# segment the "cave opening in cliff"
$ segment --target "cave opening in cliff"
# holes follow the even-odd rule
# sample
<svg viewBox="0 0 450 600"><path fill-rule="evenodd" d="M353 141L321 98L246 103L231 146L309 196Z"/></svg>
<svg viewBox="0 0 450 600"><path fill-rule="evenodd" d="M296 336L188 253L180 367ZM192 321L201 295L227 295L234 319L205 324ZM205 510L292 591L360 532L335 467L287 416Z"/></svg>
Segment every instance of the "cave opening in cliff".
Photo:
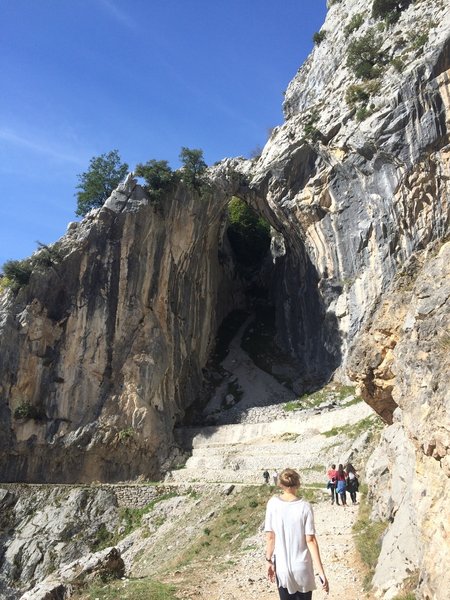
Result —
<svg viewBox="0 0 450 600"><path fill-rule="evenodd" d="M224 214L224 225L218 247L218 257L224 273L224 295L219 296L217 313L221 315L214 346L203 370L203 386L198 398L185 415L184 423L200 425L206 422L214 422L214 414L221 413L222 420L225 411L232 420L233 415L253 403L275 403L290 399L296 394L292 391L300 369L300 362L283 342L284 338L280 334L280 315L283 311L282 297L277 289L281 289L279 257L274 249L280 240L280 236L265 216L243 199L234 196L229 201ZM254 381L254 390L250 391L250 381ZM222 304L224 297L228 299L226 305Z"/></svg>
<svg viewBox="0 0 450 600"><path fill-rule="evenodd" d="M237 197L233 197L230 201L227 208L228 223L226 234L232 250L235 263L239 272L243 274L249 274L260 269L270 249L270 225L263 217L259 215L245 202Z"/></svg>
<svg viewBox="0 0 450 600"><path fill-rule="evenodd" d="M226 213L226 228L222 248L231 260L233 277L236 287L238 300L235 308L243 310L260 319L263 314L271 310L270 289L273 267L270 251L271 241L271 227L268 221L254 210L249 204L240 198L235 196L228 202Z"/></svg>
<svg viewBox="0 0 450 600"><path fill-rule="evenodd" d="M218 244L218 258L223 274L216 312L218 317L215 342L203 371L203 385L198 397L185 414L184 424L204 425L239 421L241 415L254 406L281 404L324 386L340 362L340 341L337 324L332 315L326 313L321 295L319 278L298 231L289 229L272 210L264 198L244 194L230 198L225 209Z"/></svg>

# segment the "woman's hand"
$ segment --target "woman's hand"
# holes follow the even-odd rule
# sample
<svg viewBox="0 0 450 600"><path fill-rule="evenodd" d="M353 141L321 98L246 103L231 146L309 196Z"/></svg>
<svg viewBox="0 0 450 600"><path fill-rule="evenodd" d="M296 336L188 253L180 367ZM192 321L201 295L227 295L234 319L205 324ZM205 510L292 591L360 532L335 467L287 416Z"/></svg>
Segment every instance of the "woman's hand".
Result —
<svg viewBox="0 0 450 600"><path fill-rule="evenodd" d="M328 595L329 591L329 583L325 575L325 574L322 573L320 577L322 584L322 588Z"/></svg>
<svg viewBox="0 0 450 600"><path fill-rule="evenodd" d="M273 563L269 563L267 569L267 576L268 578L272 583L275 582L276 573L274 564Z"/></svg>

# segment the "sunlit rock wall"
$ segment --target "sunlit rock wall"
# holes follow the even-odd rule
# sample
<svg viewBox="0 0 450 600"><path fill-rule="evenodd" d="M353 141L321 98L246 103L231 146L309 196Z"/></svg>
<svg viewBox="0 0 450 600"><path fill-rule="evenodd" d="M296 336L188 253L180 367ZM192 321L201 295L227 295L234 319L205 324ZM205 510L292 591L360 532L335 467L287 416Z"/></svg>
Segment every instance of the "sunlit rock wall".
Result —
<svg viewBox="0 0 450 600"><path fill-rule="evenodd" d="M448 594L450 575L440 565L450 558L450 396L448 388L450 369L450 242L432 246L414 257L399 274L372 319L356 340L350 367L354 378L359 381L365 396L378 395L376 404L382 403L383 391L389 390L396 408L392 416L394 423L385 430L379 448L373 456L366 470L376 516L391 523L382 545L382 551L374 579L375 586L390 598L397 594L403 580L413 576L419 582L420 598L444 600Z"/></svg>
<svg viewBox="0 0 450 600"><path fill-rule="evenodd" d="M378 299L386 290L398 270L413 253L445 235L449 227L449 158L450 10L445 2L422 1L413 3L392 26L371 18L371 3L360 0L343 0L332 4L322 29L326 37L316 47L286 89L284 107L287 122L274 130L256 167L253 184L283 225L288 238L301 237L318 278L318 286L326 307L326 317L336 319L342 358L345 365L348 346ZM383 56L377 81L378 88L364 104L350 105L346 98L350 86L357 85L366 90L368 82L358 78L346 64L349 43L375 29ZM350 33L346 29L357 14L362 16L362 24ZM403 66L400 73L395 60L401 57ZM362 119L360 108L367 109Z"/></svg>
<svg viewBox="0 0 450 600"><path fill-rule="evenodd" d="M153 478L159 473L161 464L169 455L172 428L195 395L201 382L201 371L215 334L217 324L233 304L233 291L218 261L219 229L225 198L206 194L201 198L181 187L157 206L150 203L143 190L130 178L103 206L78 224L72 224L62 242L64 261L42 274L33 273L30 284L21 289L15 299L11 293L3 299L1 326L0 403L2 435L1 473L4 480L67 481L118 480L141 474ZM33 419L15 418L17 408L30 404L38 417Z"/></svg>

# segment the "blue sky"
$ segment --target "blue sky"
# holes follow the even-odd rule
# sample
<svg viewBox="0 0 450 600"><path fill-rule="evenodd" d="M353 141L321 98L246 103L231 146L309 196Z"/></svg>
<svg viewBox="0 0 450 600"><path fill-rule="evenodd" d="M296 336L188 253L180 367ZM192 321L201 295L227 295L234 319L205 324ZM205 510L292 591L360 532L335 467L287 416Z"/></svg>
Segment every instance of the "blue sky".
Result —
<svg viewBox="0 0 450 600"><path fill-rule="evenodd" d="M325 0L231 0L224 2L197 0L0 0L0 68L2 75L0 98L0 266L6 259L27 257L36 247L36 241L51 243L64 234L68 222L75 220L77 176L88 168L90 158L116 149L131 168L150 159L166 159L177 169L180 147L202 148L208 165L228 156L249 156L254 149L264 145L270 128L282 122L283 91L311 50L313 33L321 28L326 14Z"/></svg>

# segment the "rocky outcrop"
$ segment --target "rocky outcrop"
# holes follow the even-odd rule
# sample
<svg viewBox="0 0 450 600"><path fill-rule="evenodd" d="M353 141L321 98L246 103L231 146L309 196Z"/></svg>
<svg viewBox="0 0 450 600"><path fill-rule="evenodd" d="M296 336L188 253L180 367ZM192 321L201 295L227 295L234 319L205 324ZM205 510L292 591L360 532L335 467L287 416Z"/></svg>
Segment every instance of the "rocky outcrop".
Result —
<svg viewBox="0 0 450 600"><path fill-rule="evenodd" d="M237 273L226 237L226 204L236 194L265 216L272 226L272 265L263 278L276 313L277 342L298 361L297 391L317 386L332 377L351 377L359 382L366 400L404 439L414 477L411 494L416 510L406 521L421 534L423 554L421 589L431 598L440 585L431 564L431 551L446 532L445 526L437 532L426 515L433 514L441 525L448 480L448 408L444 387L448 338L447 246L442 244L449 232L450 162L450 10L444 0L419 0L408 5L391 25L371 18L371 4L361 0L343 0L330 3L321 41L285 91L285 123L274 130L259 160L229 159L208 170L208 188L201 195L181 183L156 206L131 176L101 208L70 228L60 243L64 259L43 273L33 273L29 284L16 293L2 295L0 315L0 473L2 479L69 481L118 480L142 475L157 477L177 454L172 432L196 397L220 321L231 309L244 306L244 286ZM376 43L375 79L358 79L347 60L350 43L370 34ZM410 502L408 494L397 491L380 501L380 511L391 519ZM386 451L387 472L396 472L395 453ZM401 568L388 590L395 588L405 573ZM398 552L413 563L419 559L403 550Z"/></svg>
<svg viewBox="0 0 450 600"><path fill-rule="evenodd" d="M396 24L380 33L380 24L370 18L370 4L361 0L346 0L332 3L322 31L326 32L324 40L315 49L288 87L284 104L286 123L274 131L257 167L255 180L267 203L282 221L286 239L298 239L299 234L318 276L318 285L326 306L325 318L334 319L342 359L345 364L348 345L377 300L390 284L397 271L413 253L445 235L449 226L449 77L450 59L449 44L450 16L448 7L439 2L413 3ZM351 42L375 30L381 44L380 75L373 92L369 93L370 82L358 79L347 65L347 50ZM357 113L358 103L349 105L348 93L355 84L360 92L368 96L366 111ZM413 48L407 40L410 31L422 29L427 40L421 48ZM347 34L351 21L359 15L362 20L359 27ZM401 55L405 65L400 74L395 67L395 59ZM289 321L289 330L295 329L294 321Z"/></svg>
<svg viewBox="0 0 450 600"><path fill-rule="evenodd" d="M30 283L13 298L9 295L3 298L1 330L1 383L2 443L1 476L3 480L65 481L122 480L141 474L150 477L158 476L161 463L170 453L170 433L195 396L217 324L234 303L232 284L228 282L218 258L219 233L225 197L210 194L200 197L180 186L176 193L158 206L152 205L142 188L130 177L113 195L101 210L93 212L80 224L71 224L60 245L65 256L62 262L44 273L33 273ZM29 407L33 407L32 420L27 413Z"/></svg>
<svg viewBox="0 0 450 600"><path fill-rule="evenodd" d="M119 521L119 513L114 492L91 488L43 488L30 494L24 493L15 493L5 489L0 490L0 560L1 564L0 585L0 596L6 600L13 600L19 597L23 591L36 585L60 567L79 560L81 556L87 557L93 549L103 544L115 530ZM96 557L95 564L104 562L102 557ZM86 572L85 567L78 572Z"/></svg>
<svg viewBox="0 0 450 600"><path fill-rule="evenodd" d="M20 597L20 600L64 600L73 597L72 593L75 589L85 585L94 580L109 581L123 577L125 572L125 567L124 562L117 548L108 548L108 549L86 556L63 567L42 581Z"/></svg>
<svg viewBox="0 0 450 600"><path fill-rule="evenodd" d="M70 482L125 480L136 476L159 477L166 461L178 460L180 452L174 447L172 433L201 388L202 374L220 321L231 310L242 305L242 285L230 265L224 240L224 213L227 202L236 193L253 200L254 194L247 185L249 163L229 160L212 171L209 189L200 195L180 183L176 191L155 205L131 175L99 211L94 211L80 224L70 224L67 235L58 243L63 260L44 272L33 272L30 282L15 295L11 292L3 297L1 329L0 403L3 452L0 457L0 471L2 480ZM332 319L323 320L323 304L315 284L314 270L302 247L273 268L272 292L279 296L280 337L296 341L289 346L302 353L304 372L310 371L310 379L322 377L338 365L337 358L326 346L325 339L334 340ZM289 332L286 317L295 311L303 332ZM290 278L284 277L288 262L292 271Z"/></svg>
<svg viewBox="0 0 450 600"><path fill-rule="evenodd" d="M388 598L395 597L404 579L415 574L420 586L421 598L439 600L448 597L449 574L436 567L436 556L449 559L450 511L448 505L450 490L450 397L448 391L448 379L450 371L450 241L416 255L399 274L391 291L384 299L367 328L357 339L351 365L353 376L359 379L367 401L379 409L383 396L391 398L383 407L384 415L393 424L385 430L381 443L368 466L368 476L377 517L392 522L383 540L382 551L373 582Z"/></svg>

